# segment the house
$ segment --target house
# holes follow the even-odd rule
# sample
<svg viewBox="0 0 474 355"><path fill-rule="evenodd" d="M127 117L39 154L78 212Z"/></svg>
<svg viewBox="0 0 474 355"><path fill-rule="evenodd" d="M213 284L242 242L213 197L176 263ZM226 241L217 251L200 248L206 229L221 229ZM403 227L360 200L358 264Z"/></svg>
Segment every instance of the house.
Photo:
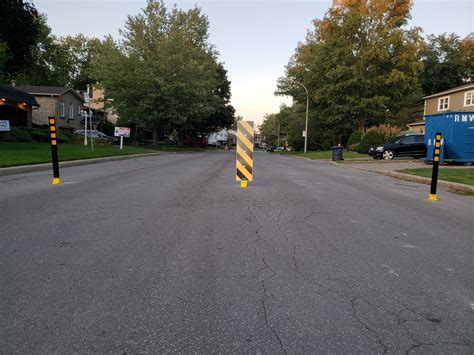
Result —
<svg viewBox="0 0 474 355"><path fill-rule="evenodd" d="M421 122L416 122L408 124L407 125L408 128L410 133L424 133L425 129L425 122L423 121L419 121Z"/></svg>
<svg viewBox="0 0 474 355"><path fill-rule="evenodd" d="M474 83L471 82L448 90L424 97L425 102L424 107L424 115L430 115L448 112L474 111Z"/></svg>
<svg viewBox="0 0 474 355"><path fill-rule="evenodd" d="M41 86L18 86L17 88L28 93L34 97L40 106L38 110L34 110L32 116L32 124L39 127L48 125L48 116L56 116L56 123L58 127L67 130L82 129L81 116L82 106L84 99L78 92L71 88L65 87Z"/></svg>
<svg viewBox="0 0 474 355"><path fill-rule="evenodd" d="M113 106L113 99L107 98L106 95L105 90L97 86L93 86L91 92L91 108L97 110L104 112L104 122L109 122L116 126L119 117L116 111Z"/></svg>
<svg viewBox="0 0 474 355"><path fill-rule="evenodd" d="M32 122L33 110L39 109L39 105L35 99L35 97L13 86L0 85L0 120L9 120L10 126L17 127L32 127Z"/></svg>
<svg viewBox="0 0 474 355"><path fill-rule="evenodd" d="M449 112L470 112L474 111L474 83L468 83L448 90L424 97L424 115L431 115ZM425 121L422 121L407 124L410 132L419 133L425 133Z"/></svg>

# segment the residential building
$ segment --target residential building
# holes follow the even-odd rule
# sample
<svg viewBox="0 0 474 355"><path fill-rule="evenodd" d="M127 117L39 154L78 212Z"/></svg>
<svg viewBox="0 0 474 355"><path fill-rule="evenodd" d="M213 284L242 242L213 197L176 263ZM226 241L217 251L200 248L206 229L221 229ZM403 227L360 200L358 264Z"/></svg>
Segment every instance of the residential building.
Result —
<svg viewBox="0 0 474 355"><path fill-rule="evenodd" d="M474 83L471 82L448 90L424 97L425 102L424 107L424 115L430 115L451 112L474 111Z"/></svg>
<svg viewBox="0 0 474 355"><path fill-rule="evenodd" d="M425 122L423 121L419 122L416 122L408 124L407 125L408 128L410 133L424 133L425 129Z"/></svg>
<svg viewBox="0 0 474 355"><path fill-rule="evenodd" d="M38 110L34 110L32 116L32 124L39 127L48 125L48 116L56 116L56 123L58 127L67 130L82 129L81 117L82 105L84 101L83 97L75 90L71 88L65 87L39 86L18 86L17 88L28 93L34 97L40 106Z"/></svg>
<svg viewBox="0 0 474 355"><path fill-rule="evenodd" d="M13 86L0 85L0 120L7 120L10 122L10 126L15 127L32 127L32 122L33 110L37 110L39 106L34 96L27 93Z"/></svg>
<svg viewBox="0 0 474 355"><path fill-rule="evenodd" d="M113 105L113 99L107 98L106 95L105 90L97 86L93 86L91 96L91 108L102 111L105 113L104 117L106 121L116 125L118 119L118 115Z"/></svg>

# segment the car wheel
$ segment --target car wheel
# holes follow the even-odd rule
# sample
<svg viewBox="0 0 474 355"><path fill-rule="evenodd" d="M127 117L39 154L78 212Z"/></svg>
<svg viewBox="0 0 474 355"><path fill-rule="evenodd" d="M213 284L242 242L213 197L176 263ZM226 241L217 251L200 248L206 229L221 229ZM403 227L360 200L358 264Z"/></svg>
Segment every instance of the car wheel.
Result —
<svg viewBox="0 0 474 355"><path fill-rule="evenodd" d="M386 160L392 160L395 156L395 154L393 150L387 150L383 152L383 159Z"/></svg>

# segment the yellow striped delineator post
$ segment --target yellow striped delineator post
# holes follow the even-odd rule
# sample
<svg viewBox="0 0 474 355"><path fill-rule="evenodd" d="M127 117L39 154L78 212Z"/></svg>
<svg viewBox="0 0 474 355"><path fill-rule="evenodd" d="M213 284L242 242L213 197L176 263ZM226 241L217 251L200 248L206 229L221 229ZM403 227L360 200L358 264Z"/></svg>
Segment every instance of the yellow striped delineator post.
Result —
<svg viewBox="0 0 474 355"><path fill-rule="evenodd" d="M433 201L437 201L437 196L436 194L438 177L439 165L440 156L441 148L441 133L437 132L435 136L435 143L433 157L433 165L432 178L430 192L428 199L428 200Z"/></svg>
<svg viewBox="0 0 474 355"><path fill-rule="evenodd" d="M55 118L54 116L50 116L48 117L49 123L50 137L51 151L52 156L53 174L52 184L56 185L60 184L59 169L58 155L57 144L57 140L56 125Z"/></svg>
<svg viewBox="0 0 474 355"><path fill-rule="evenodd" d="M253 160L254 138L254 123L251 121L238 121L237 128L237 141L236 164L236 181L240 181L242 188L246 188L249 181L253 181Z"/></svg>

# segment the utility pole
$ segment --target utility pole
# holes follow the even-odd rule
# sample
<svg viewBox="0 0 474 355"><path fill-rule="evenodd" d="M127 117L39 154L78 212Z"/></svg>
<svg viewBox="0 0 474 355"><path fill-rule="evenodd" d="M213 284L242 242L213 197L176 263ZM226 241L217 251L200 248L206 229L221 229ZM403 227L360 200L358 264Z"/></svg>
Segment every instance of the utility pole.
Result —
<svg viewBox="0 0 474 355"><path fill-rule="evenodd" d="M277 131L277 147L281 146L280 145L280 123L279 119L275 116L275 118L277 121L278 126Z"/></svg>
<svg viewBox="0 0 474 355"><path fill-rule="evenodd" d="M309 94L307 89L301 82L295 81L293 82L303 87L306 92L307 97L306 110L306 116L304 136L305 139L304 144L304 152L306 155L307 151L307 147L308 129L308 121L309 103Z"/></svg>
<svg viewBox="0 0 474 355"><path fill-rule="evenodd" d="M91 142L91 147L92 153L94 150L93 144L92 129L92 121L91 104L91 96L89 90L90 92L90 87L88 84L88 92L89 100L88 104L89 112L90 132L91 136L90 138Z"/></svg>
<svg viewBox="0 0 474 355"><path fill-rule="evenodd" d="M88 145L87 136L87 114L85 110L83 110L84 118L85 122L84 127L84 145L86 146ZM89 91L89 85L87 85L87 91L85 97L86 98L88 102L90 102Z"/></svg>

